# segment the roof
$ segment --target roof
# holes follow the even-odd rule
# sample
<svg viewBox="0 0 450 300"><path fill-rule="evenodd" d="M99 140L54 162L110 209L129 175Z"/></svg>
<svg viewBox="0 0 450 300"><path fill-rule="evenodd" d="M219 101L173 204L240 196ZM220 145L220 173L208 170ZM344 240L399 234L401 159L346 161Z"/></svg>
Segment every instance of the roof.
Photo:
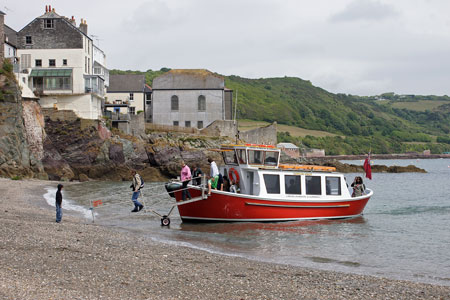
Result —
<svg viewBox="0 0 450 300"><path fill-rule="evenodd" d="M278 143L277 146L277 148L294 149L299 149L299 147L292 143Z"/></svg>
<svg viewBox="0 0 450 300"><path fill-rule="evenodd" d="M17 47L17 32L13 29L5 24L4 27L5 42L15 47Z"/></svg>
<svg viewBox="0 0 450 300"><path fill-rule="evenodd" d="M30 74L29 76L32 77L66 77L71 76L72 72L72 69L33 69Z"/></svg>
<svg viewBox="0 0 450 300"><path fill-rule="evenodd" d="M153 81L153 90L159 90L157 89L166 90L189 89L219 89L224 90L224 79L223 77L208 70L204 69L173 69L157 77Z"/></svg>
<svg viewBox="0 0 450 300"><path fill-rule="evenodd" d="M126 74L124 75L110 75L109 80L109 86L107 89L107 93L116 92L144 92L145 86L145 75L135 74Z"/></svg>

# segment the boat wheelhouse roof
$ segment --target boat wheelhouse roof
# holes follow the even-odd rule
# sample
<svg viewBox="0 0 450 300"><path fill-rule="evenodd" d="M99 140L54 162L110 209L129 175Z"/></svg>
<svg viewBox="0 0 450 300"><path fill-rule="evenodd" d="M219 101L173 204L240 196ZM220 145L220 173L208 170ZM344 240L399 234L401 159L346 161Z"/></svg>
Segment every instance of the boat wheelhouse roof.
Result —
<svg viewBox="0 0 450 300"><path fill-rule="evenodd" d="M309 165L287 164L280 164L279 162L281 150L273 145L251 144L223 144L218 151L222 151L223 158L226 165L238 165L255 166L261 168L268 168L272 169L274 168L282 170L314 171L323 172L335 172L337 168L328 166Z"/></svg>

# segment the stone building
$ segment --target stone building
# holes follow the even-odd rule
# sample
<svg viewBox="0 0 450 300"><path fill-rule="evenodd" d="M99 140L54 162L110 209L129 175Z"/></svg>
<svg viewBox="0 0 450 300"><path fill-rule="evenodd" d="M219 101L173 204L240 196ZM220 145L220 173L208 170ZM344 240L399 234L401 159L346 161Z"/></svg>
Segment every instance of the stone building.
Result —
<svg viewBox="0 0 450 300"><path fill-rule="evenodd" d="M174 69L154 79L152 86L152 98L150 110L151 112L151 121L155 124L188 127L204 128L216 120L232 120L232 90L226 89L224 78L205 69Z"/></svg>
<svg viewBox="0 0 450 300"><path fill-rule="evenodd" d="M4 42L5 38L4 33L4 19L5 13L1 11L0 12L0 58L4 58Z"/></svg>
<svg viewBox="0 0 450 300"><path fill-rule="evenodd" d="M290 143L278 143L276 147L280 149L284 152L289 156L293 158L297 158L301 156L300 155L299 147L294 144Z"/></svg>
<svg viewBox="0 0 450 300"><path fill-rule="evenodd" d="M13 29L5 24L3 27L4 31L4 57L10 59L11 63L15 63L18 61L17 52L17 32Z"/></svg>
<svg viewBox="0 0 450 300"><path fill-rule="evenodd" d="M104 67L103 74L94 74L94 46L93 41L88 35L86 21L82 19L78 27L74 18L69 19L56 13L50 6L46 6L44 14L36 18L19 31L17 36L18 54L20 61L20 79L32 89L40 98L40 103L43 108L52 108L62 110L73 110L80 118L91 119L99 119L102 115L102 105L105 94L105 61L99 64Z"/></svg>

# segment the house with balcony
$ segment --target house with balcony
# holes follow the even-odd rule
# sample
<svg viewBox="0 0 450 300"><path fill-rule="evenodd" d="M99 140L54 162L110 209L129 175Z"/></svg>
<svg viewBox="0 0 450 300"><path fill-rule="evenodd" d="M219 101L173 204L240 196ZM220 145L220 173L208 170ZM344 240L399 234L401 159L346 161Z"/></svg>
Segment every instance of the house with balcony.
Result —
<svg viewBox="0 0 450 300"><path fill-rule="evenodd" d="M145 113L146 109L146 104L151 97L152 89L145 83L145 75L133 74L116 74L110 75L109 79L110 83L107 89L106 102L107 106L107 110L123 114L128 113L132 115L135 115L139 113Z"/></svg>
<svg viewBox="0 0 450 300"><path fill-rule="evenodd" d="M52 108L60 110L72 110L78 117L88 119L99 119L102 115L102 105L104 101L108 76L105 55L98 47L93 44L93 40L88 36L88 25L82 18L78 28L74 16L70 19L56 13L50 6L46 6L44 14L36 18L19 31L17 35L18 54L20 61L19 69L21 80L28 85L33 92L40 98L39 102L43 108Z"/></svg>
<svg viewBox="0 0 450 300"><path fill-rule="evenodd" d="M226 88L224 78L216 74L204 69L173 69L153 80L152 89L151 112L152 110L152 123L162 125L167 125L183 127L192 127L200 129L206 127L216 120L232 120L232 90Z"/></svg>

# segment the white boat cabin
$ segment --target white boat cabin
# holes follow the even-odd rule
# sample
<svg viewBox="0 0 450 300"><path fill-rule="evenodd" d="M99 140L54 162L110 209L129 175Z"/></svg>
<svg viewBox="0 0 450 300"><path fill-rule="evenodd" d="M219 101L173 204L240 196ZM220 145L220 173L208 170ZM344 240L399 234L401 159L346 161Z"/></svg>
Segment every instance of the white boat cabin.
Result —
<svg viewBox="0 0 450 300"><path fill-rule="evenodd" d="M236 182L242 195L256 196L258 197L289 200L306 199L323 200L325 201L351 198L345 178L341 173L334 172L336 168L316 166L282 165L279 163L280 155L280 150L273 146L245 144L247 145L222 145L221 150L225 165L220 167L220 173Z"/></svg>

